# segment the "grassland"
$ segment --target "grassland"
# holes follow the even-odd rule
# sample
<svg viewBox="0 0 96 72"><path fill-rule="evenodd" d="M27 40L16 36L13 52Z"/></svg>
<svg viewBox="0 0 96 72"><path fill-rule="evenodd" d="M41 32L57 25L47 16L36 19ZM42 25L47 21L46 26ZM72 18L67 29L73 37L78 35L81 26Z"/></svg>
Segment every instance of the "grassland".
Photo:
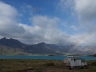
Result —
<svg viewBox="0 0 96 72"><path fill-rule="evenodd" d="M70 70L65 67L63 63L63 61L51 60L34 60L28 59L30 60L26 59L25 60L23 59L0 59L0 72L96 72L96 61L87 61L88 65L88 69L80 69Z"/></svg>

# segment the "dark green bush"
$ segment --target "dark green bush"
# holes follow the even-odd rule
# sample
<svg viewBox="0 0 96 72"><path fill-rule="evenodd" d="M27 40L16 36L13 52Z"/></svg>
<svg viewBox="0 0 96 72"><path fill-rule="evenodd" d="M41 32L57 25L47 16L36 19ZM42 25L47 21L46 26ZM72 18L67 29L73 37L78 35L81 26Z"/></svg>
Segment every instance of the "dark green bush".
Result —
<svg viewBox="0 0 96 72"><path fill-rule="evenodd" d="M44 72L40 69L36 69L35 72Z"/></svg>
<svg viewBox="0 0 96 72"><path fill-rule="evenodd" d="M90 66L96 66L96 62L94 62L90 64L92 65Z"/></svg>
<svg viewBox="0 0 96 72"><path fill-rule="evenodd" d="M44 65L49 66L55 66L55 64L53 63L47 63Z"/></svg>

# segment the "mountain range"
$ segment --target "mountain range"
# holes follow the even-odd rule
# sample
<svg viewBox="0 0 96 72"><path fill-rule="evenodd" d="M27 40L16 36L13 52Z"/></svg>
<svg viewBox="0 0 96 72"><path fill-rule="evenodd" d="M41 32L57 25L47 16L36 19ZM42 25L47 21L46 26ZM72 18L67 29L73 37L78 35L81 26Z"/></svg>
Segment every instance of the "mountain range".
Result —
<svg viewBox="0 0 96 72"><path fill-rule="evenodd" d="M41 43L29 45L23 43L18 40L10 38L11 39L6 39L6 37L5 37L1 39L0 40L0 55L31 55L35 54L46 55L44 54L49 55L63 55L67 53L74 45L58 46L60 45L52 44L47 44L43 42ZM96 48L95 46L93 47L88 46L82 47L83 46L79 46L70 53L72 54L95 54L96 50L95 48Z"/></svg>

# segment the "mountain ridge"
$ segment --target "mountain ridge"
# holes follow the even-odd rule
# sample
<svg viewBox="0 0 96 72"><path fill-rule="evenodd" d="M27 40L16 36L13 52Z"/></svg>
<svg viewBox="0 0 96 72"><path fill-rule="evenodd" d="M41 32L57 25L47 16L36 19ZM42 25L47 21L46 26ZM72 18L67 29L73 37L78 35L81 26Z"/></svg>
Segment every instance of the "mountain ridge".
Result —
<svg viewBox="0 0 96 72"><path fill-rule="evenodd" d="M6 46L6 50L9 50L7 48L12 47L10 48L15 50L16 48L20 49L24 52L34 54L62 54L55 51L49 47L48 47L46 43L43 42L41 43L30 45L29 45L22 43L18 40L10 38L11 39L6 39L5 37L1 39L0 40L0 45L4 46L5 47Z"/></svg>
<svg viewBox="0 0 96 72"><path fill-rule="evenodd" d="M37 43L39 44L28 45L23 43L18 40L10 38L11 39L8 39L4 37L5 38L0 39L0 48L2 52L0 54L1 56L3 54L8 55L8 53L12 54L13 56L14 52L14 50L16 54L18 55L22 55L26 54L24 55L29 54L48 54L51 55L49 54L58 55L63 55L69 52L69 51L74 45L60 46L59 46L55 44L46 44L45 42ZM95 54L96 50L95 47L96 49L96 46L95 46L92 48L91 49L89 45L89 49L87 45L86 47L78 46L78 47L74 49L74 50L69 53L74 54Z"/></svg>

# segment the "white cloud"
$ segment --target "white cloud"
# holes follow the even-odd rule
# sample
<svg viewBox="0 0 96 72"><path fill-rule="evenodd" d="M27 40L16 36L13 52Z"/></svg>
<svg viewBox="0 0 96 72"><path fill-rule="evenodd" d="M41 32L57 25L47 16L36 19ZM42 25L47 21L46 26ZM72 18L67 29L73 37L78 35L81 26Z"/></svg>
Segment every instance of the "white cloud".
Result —
<svg viewBox="0 0 96 72"><path fill-rule="evenodd" d="M10 36L10 35L14 36L16 34L24 32L24 29L17 24L17 20L16 17L18 14L17 10L13 7L0 1L0 35L6 36L6 35Z"/></svg>
<svg viewBox="0 0 96 72"><path fill-rule="evenodd" d="M7 9L10 11L6 11L7 10L5 9L4 9L8 14L8 18L5 12L4 14L0 13L2 16L0 16L0 18L4 17L4 19L2 19L1 18L0 23L1 21L0 26L1 24L0 28L1 26L0 31L0 36L4 37L3 36L10 38L10 37L19 39L21 41L28 44L29 42L29 44L41 42L53 43L58 44L66 44L64 45L71 43L69 39L70 36L65 33L61 32L59 28L58 29L58 25L60 21L60 19L56 17L52 17L39 15L36 15L31 18L30 19L31 23L32 21L32 26L28 26L27 24L18 23L16 17L18 14L17 10L13 7L9 5L9 8L7 5L9 4L6 4L2 2L1 2L5 7L7 6ZM13 15L10 15L10 13L11 11L12 12L11 14ZM0 10L2 10L1 8Z"/></svg>
<svg viewBox="0 0 96 72"><path fill-rule="evenodd" d="M95 19L96 19L96 0L75 0L75 9L77 12L80 20L88 20L86 21L90 20L88 21Z"/></svg>
<svg viewBox="0 0 96 72"><path fill-rule="evenodd" d="M51 27L54 28L54 25L56 27L59 21L60 20L56 17L52 18L47 16L36 15L38 16L34 16L30 19L32 20L32 24L45 28L47 27Z"/></svg>
<svg viewBox="0 0 96 72"><path fill-rule="evenodd" d="M5 15L9 17L13 17L13 15L16 16L17 14L17 12L15 8L11 6L0 1L0 13L1 17L3 15Z"/></svg>
<svg viewBox="0 0 96 72"><path fill-rule="evenodd" d="M82 40L82 37L86 39L84 40L83 40L81 44L84 45L95 45L96 40L95 42L96 32L96 23L95 25L96 21L96 0L74 0L74 9L77 13L80 25L81 30L83 30L83 31L82 35L79 35L81 40Z"/></svg>
<svg viewBox="0 0 96 72"><path fill-rule="evenodd" d="M57 8L64 12L69 12L70 9L70 12L73 8L74 2L73 0L60 0L57 5Z"/></svg>
<svg viewBox="0 0 96 72"><path fill-rule="evenodd" d="M65 33L61 31L60 30L58 27L58 23L61 21L56 17L52 18L52 17L37 15L35 16L34 16L31 18L30 19L32 22L33 26L28 26L20 24L26 29L24 30L28 31L27 34L29 32L30 33L32 37L31 36L32 41L38 43L39 42L43 42L43 41L47 43L63 44L65 44L65 45L69 43L73 43L71 42L70 42L69 38L71 37Z"/></svg>
<svg viewBox="0 0 96 72"><path fill-rule="evenodd" d="M31 27L30 25L29 27L28 24L19 23L17 20L18 20L17 17L19 13L17 12L19 11L15 10L17 9L8 4L1 2L0 3L0 37L6 37L10 38L10 37L18 39L23 42L29 44L37 43L42 42L50 43L54 44L53 43L57 44L68 45L76 43L81 39L91 34L86 33L73 35L70 35L64 32L62 32L58 26L60 24L62 24L61 20L59 18L55 17L46 16L45 14L45 16L39 15L35 15L30 18L30 20L32 23ZM95 33L96 33L95 31L93 34L93 36L92 36L88 39L83 42L83 44L90 45L88 44L92 45L95 44L95 39L94 39L96 35ZM71 28L73 28L74 30L78 29L74 26L71 26ZM28 6L28 8L31 8L31 6ZM95 30L95 26L94 29L92 30ZM84 25L83 26L85 29ZM60 0L62 1L64 0Z"/></svg>
<svg viewBox="0 0 96 72"><path fill-rule="evenodd" d="M75 3L74 8L77 13L80 24L82 30L83 29L85 32L90 33L96 32L96 23L95 25L96 21L96 0L74 0Z"/></svg>
<svg viewBox="0 0 96 72"><path fill-rule="evenodd" d="M77 27L72 25L71 27L73 30L77 30Z"/></svg>
<svg viewBox="0 0 96 72"><path fill-rule="evenodd" d="M34 13L33 9L34 8L30 5L24 3L20 8L22 9L20 10L23 15L26 15L24 14L31 16L33 16L33 11Z"/></svg>
<svg viewBox="0 0 96 72"><path fill-rule="evenodd" d="M96 19L96 0L60 0L57 6L63 11L68 11L66 12L71 11L72 15L74 15L74 9L76 11L75 14L76 16L76 12L77 12L79 20L86 21L86 20L89 21Z"/></svg>

